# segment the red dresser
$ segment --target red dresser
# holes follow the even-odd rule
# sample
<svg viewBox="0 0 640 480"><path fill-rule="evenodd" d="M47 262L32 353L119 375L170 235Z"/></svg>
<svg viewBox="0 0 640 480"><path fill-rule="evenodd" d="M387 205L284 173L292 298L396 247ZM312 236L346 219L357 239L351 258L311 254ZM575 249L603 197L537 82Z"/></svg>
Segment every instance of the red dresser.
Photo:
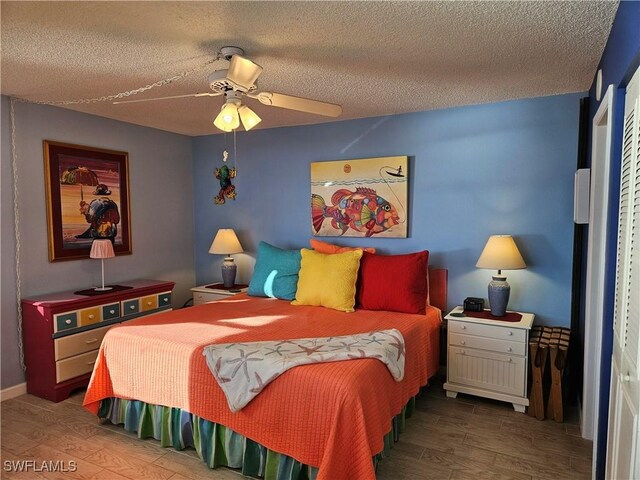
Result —
<svg viewBox="0 0 640 480"><path fill-rule="evenodd" d="M23 318L23 331L25 355L27 389L28 393L56 402L66 399L72 390L87 386L89 381L102 339L111 327L124 321L172 309L172 291L175 284L171 282L148 280L138 280L121 284L132 288L89 296L79 295L72 292L53 294L22 300Z"/></svg>

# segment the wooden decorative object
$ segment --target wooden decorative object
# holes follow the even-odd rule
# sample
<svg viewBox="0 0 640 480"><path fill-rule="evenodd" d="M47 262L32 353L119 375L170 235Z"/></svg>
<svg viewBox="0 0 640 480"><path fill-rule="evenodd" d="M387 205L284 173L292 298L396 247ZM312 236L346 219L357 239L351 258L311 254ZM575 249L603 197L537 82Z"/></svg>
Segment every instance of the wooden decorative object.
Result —
<svg viewBox="0 0 640 480"><path fill-rule="evenodd" d="M561 327L553 327L549 346L550 354L551 386L547 411L547 417L552 418L559 423L563 422L563 400L562 381L570 340L570 329Z"/></svg>
<svg viewBox="0 0 640 480"><path fill-rule="evenodd" d="M532 374L533 379L532 383L529 407L529 415L535 417L539 420L544 420L545 416L543 379L547 361L549 346L552 330L550 327L535 326L532 330L529 343Z"/></svg>

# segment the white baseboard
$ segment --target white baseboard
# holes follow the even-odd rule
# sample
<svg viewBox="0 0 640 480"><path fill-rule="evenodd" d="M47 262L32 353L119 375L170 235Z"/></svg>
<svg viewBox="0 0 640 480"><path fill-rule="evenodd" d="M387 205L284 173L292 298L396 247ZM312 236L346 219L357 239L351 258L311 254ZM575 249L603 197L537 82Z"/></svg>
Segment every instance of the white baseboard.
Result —
<svg viewBox="0 0 640 480"><path fill-rule="evenodd" d="M0 390L0 402L14 398L27 393L26 383L22 383L17 385Z"/></svg>

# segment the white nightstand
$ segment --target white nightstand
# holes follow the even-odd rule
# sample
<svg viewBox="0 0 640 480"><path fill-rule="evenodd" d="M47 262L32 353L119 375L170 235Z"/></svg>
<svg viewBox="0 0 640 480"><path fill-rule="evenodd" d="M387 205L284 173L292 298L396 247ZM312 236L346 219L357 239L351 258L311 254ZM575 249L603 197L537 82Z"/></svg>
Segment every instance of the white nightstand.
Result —
<svg viewBox="0 0 640 480"><path fill-rule="evenodd" d="M200 286L191 288L193 295L193 302L194 306L206 303L222 300L238 293L243 293L248 291L248 285L235 285L234 288L229 290L221 288L214 288L218 285L213 285L211 286Z"/></svg>
<svg viewBox="0 0 640 480"><path fill-rule="evenodd" d="M463 313L463 307L457 307L445 317L448 323L448 339L447 382L443 385L448 397L454 398L460 393L476 395L512 403L515 410L523 413L529 404L527 395L528 347L529 332L534 320L535 314L518 312L521 316L520 321L512 322L456 315Z"/></svg>

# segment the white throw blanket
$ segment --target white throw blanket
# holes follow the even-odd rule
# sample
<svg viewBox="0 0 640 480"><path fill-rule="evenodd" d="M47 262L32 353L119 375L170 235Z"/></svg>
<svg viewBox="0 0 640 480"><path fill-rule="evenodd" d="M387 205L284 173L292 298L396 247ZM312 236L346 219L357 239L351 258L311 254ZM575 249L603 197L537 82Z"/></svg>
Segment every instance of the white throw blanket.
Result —
<svg viewBox="0 0 640 480"><path fill-rule="evenodd" d="M230 409L235 412L243 408L272 381L290 368L307 364L369 358L377 359L385 364L395 380L399 382L404 378L405 344L401 332L395 329L389 329L344 336L241 343L217 344L206 346L203 353L206 358L207 364L226 396Z"/></svg>

